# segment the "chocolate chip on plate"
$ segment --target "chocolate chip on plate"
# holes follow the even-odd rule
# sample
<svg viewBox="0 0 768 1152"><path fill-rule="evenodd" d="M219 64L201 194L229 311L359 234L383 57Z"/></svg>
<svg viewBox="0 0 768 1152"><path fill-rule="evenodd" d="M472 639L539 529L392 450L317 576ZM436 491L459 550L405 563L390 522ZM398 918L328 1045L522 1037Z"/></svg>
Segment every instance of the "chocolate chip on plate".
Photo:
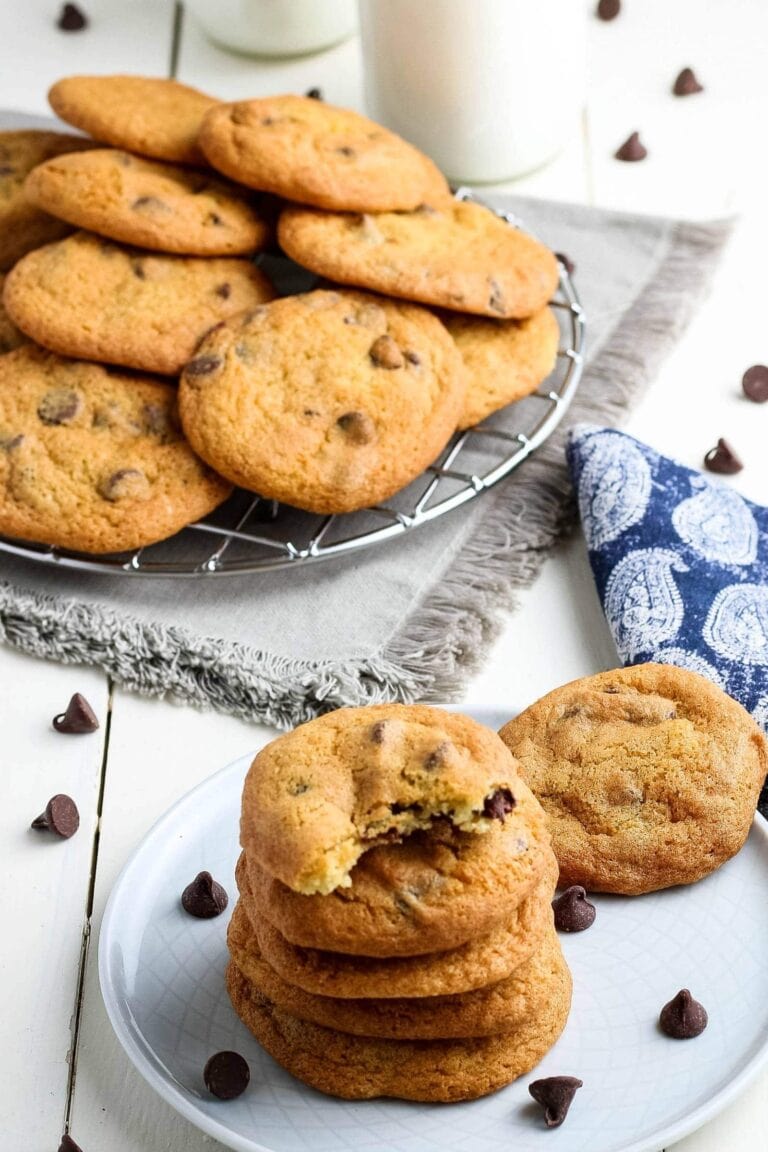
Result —
<svg viewBox="0 0 768 1152"><path fill-rule="evenodd" d="M743 468L743 464L731 447L724 439L719 438L716 446L708 451L704 458L704 464L707 469L712 472L729 475L739 473Z"/></svg>
<svg viewBox="0 0 768 1152"><path fill-rule="evenodd" d="M659 1019L661 1030L667 1035L673 1038L682 1039L694 1038L702 1033L708 1024L708 1015L702 1004L695 1000L688 989L681 989L675 997L662 1008Z"/></svg>
<svg viewBox="0 0 768 1152"><path fill-rule="evenodd" d="M577 1078L569 1076L554 1076L536 1080L529 1085L529 1092L533 1099L543 1107L545 1123L548 1128L560 1127L566 1117L577 1090L583 1086L583 1082Z"/></svg>
<svg viewBox="0 0 768 1152"><path fill-rule="evenodd" d="M691 68L687 67L682 69L675 80L672 90L674 95L679 97L686 96L702 92L704 89Z"/></svg>
<svg viewBox="0 0 768 1152"><path fill-rule="evenodd" d="M768 365L755 364L744 373L742 380L743 392L748 399L756 403L763 403L768 401Z"/></svg>
<svg viewBox="0 0 768 1152"><path fill-rule="evenodd" d="M483 810L483 815L488 818L497 819L503 822L507 814L515 808L516 802L514 795L508 788L500 788L485 799Z"/></svg>
<svg viewBox="0 0 768 1152"><path fill-rule="evenodd" d="M66 31L79 31L87 27L88 21L86 16L75 4L69 3L64 3L62 7L57 23L57 27L61 30Z"/></svg>
<svg viewBox="0 0 768 1152"><path fill-rule="evenodd" d="M573 885L568 888L552 902L555 926L558 931L571 933L585 930L593 924L596 916L596 908L587 898L585 889L579 885Z"/></svg>
<svg viewBox="0 0 768 1152"><path fill-rule="evenodd" d="M610 21L616 18L620 13L621 7L620 0L599 0L597 7L596 14L598 18L604 21Z"/></svg>
<svg viewBox="0 0 768 1152"><path fill-rule="evenodd" d="M44 812L32 821L31 828L40 831L49 831L64 839L68 839L76 833L79 827L79 813L75 802L68 796L64 794L57 794L50 799Z"/></svg>
<svg viewBox="0 0 768 1152"><path fill-rule="evenodd" d="M63 1134L59 1147L58 1152L82 1152L81 1148L75 1142L68 1134Z"/></svg>
<svg viewBox="0 0 768 1152"><path fill-rule="evenodd" d="M321 88L317 87L312 87L306 91L305 95L307 98L314 99L319 101L323 101L323 94Z"/></svg>
<svg viewBox="0 0 768 1152"><path fill-rule="evenodd" d="M250 1082L250 1071L248 1063L240 1054L232 1051L220 1051L209 1058L204 1068L203 1075L204 1083L211 1094L222 1100L234 1099L244 1092Z"/></svg>
<svg viewBox="0 0 768 1152"><path fill-rule="evenodd" d="M99 728L99 722L90 704L82 694L76 692L71 698L65 712L57 715L53 719L52 724L56 731L66 734L82 734L94 732Z"/></svg>
<svg viewBox="0 0 768 1152"><path fill-rule="evenodd" d="M202 870L184 890L181 897L182 906L187 913L198 918L212 918L222 913L228 905L228 896L226 891L219 883L214 880L209 872Z"/></svg>
<svg viewBox="0 0 768 1152"><path fill-rule="evenodd" d="M638 132L633 132L614 154L615 158L621 161L628 162L637 162L643 160L647 155L647 150L642 143Z"/></svg>

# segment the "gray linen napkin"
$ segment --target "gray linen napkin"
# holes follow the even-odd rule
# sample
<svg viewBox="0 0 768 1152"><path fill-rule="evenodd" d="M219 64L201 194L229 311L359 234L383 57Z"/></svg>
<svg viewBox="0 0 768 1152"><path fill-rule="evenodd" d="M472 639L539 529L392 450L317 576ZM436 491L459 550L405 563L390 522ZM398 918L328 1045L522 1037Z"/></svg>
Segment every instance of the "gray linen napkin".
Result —
<svg viewBox="0 0 768 1152"><path fill-rule="evenodd" d="M570 488L564 454L566 427L577 421L617 424L680 335L704 290L730 228L727 222L699 225L539 201L496 197L495 205L513 210L541 239L577 262L575 282L588 318L588 366L568 417L541 450L493 492L407 536L361 552L300 569L252 575L178 581L92 575L45 566L0 553L0 639L47 659L100 666L123 686L149 694L162 694L281 727L291 726L330 708L389 700L447 699L456 694L480 662L514 601L514 590L533 581L550 547L571 516Z"/></svg>

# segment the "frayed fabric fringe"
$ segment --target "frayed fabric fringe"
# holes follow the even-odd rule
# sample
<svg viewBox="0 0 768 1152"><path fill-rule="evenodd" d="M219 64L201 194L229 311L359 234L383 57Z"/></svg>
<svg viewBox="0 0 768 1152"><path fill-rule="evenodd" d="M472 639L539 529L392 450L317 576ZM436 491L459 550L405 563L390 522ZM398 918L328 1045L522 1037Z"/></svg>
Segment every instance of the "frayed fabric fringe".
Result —
<svg viewBox="0 0 768 1152"><path fill-rule="evenodd" d="M97 665L123 687L149 695L159 695L285 729L340 706L455 698L480 663L515 602L515 590L532 583L557 538L573 523L574 511L564 451L566 426L581 421L618 425L682 333L706 289L732 225L730 221L707 224L677 224L664 260L587 370L566 422L489 500L488 512L444 575L381 650L367 658L320 662L279 659L273 654L218 640L202 640L178 629L140 623L108 611L53 597L30 594L0 583L0 640L36 655L63 663Z"/></svg>

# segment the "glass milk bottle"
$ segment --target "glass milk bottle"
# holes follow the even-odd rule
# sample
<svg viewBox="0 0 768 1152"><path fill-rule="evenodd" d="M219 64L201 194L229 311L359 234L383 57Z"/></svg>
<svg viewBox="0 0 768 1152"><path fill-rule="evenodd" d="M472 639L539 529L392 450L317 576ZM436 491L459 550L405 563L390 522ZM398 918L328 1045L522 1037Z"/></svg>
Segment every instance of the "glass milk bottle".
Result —
<svg viewBox="0 0 768 1152"><path fill-rule="evenodd" d="M524 174L548 162L578 129L584 99L586 14L585 0L359 0L367 113L424 150L452 180L459 182L499 182Z"/></svg>

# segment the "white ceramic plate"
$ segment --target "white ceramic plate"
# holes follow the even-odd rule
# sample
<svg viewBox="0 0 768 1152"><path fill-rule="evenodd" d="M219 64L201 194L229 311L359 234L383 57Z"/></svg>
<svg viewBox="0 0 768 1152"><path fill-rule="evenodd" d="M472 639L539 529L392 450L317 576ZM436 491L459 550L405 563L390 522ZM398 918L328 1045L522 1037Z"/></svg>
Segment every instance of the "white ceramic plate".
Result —
<svg viewBox="0 0 768 1152"><path fill-rule="evenodd" d="M768 917L765 912L768 881L768 824L758 816L743 852L712 876L691 887L638 898L596 897L597 920L589 931L562 940L574 978L573 1008L565 1034L533 1074L488 1098L459 1105L420 1105L388 1100L350 1103L328 1098L300 1084L273 1062L234 1015L224 987L226 921L234 904L240 791L250 757L235 762L187 795L155 825L126 865L111 895L101 931L99 965L104 1002L117 1035L137 1069L166 1101L199 1128L239 1152L446 1152L539 1152L656 1152L707 1121L743 1088L767 1057L768 1045ZM562 1128L548 1132L526 1089L531 1079L554 1074L573 1074L585 1081ZM236 1049L248 1059L252 1074L250 1088L236 1101L220 1102L206 1094L200 1073L209 1055L221 1049ZM709 1027L698 1039L676 1042L661 1035L656 1024L659 1008L682 987L688 987L709 1011ZM178 895L200 869L208 869L226 886L231 898L228 912L212 921L195 920L181 911Z"/></svg>

